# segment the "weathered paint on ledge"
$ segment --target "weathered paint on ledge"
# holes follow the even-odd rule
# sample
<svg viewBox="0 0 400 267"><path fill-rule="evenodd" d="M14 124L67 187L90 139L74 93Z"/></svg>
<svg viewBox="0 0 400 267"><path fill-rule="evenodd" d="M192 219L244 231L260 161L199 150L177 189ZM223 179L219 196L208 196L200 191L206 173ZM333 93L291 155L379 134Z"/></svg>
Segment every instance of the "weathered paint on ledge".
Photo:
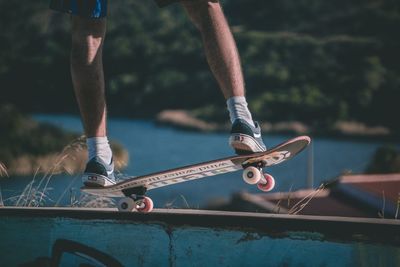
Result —
<svg viewBox="0 0 400 267"><path fill-rule="evenodd" d="M32 266L58 266L76 266L85 262L97 266L262 266L400 266L400 221L388 220L329 217L282 215L192 210L157 210L151 214L119 213L113 209L43 208L0 208L0 266L15 266L28 263Z"/></svg>

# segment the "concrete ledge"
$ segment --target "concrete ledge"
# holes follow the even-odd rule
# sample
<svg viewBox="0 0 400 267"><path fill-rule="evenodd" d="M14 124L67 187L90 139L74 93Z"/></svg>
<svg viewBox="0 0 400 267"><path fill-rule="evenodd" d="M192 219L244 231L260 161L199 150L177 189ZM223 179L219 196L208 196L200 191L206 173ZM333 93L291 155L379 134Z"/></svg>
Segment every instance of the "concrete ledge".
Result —
<svg viewBox="0 0 400 267"><path fill-rule="evenodd" d="M321 216L289 215L240 212L211 211L207 210L172 209L155 209L151 214L142 214L135 212L124 213L116 211L116 209L70 208L36 208L2 207L0 210L0 219L5 216L18 217L47 217L52 218L56 217L71 218L82 220L114 220L120 223L128 223L130 222L147 224L152 223L160 224L168 227L177 227L188 226L194 227L221 228L225 229L230 228L261 232L268 235L283 237L290 232L314 232L322 234L325 240L342 242L357 241L387 244L400 245L400 220Z"/></svg>
<svg viewBox="0 0 400 267"><path fill-rule="evenodd" d="M0 266L200 266L266 266L308 266L367 266L400 266L400 222L395 220L283 215L195 210L156 210L151 214L121 213L113 209L53 208L27 208L1 207L0 212Z"/></svg>

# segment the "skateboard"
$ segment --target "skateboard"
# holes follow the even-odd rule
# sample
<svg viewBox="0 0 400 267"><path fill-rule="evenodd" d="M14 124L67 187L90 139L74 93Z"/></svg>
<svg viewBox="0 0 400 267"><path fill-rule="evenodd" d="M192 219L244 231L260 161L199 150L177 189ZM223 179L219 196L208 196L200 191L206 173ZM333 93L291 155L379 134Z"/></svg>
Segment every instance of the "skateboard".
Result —
<svg viewBox="0 0 400 267"><path fill-rule="evenodd" d="M186 166L145 175L136 177L129 177L120 182L110 186L96 188L94 187L82 187L81 191L91 194L106 197L122 197L117 205L118 211L130 211L137 210L138 212L147 213L153 211L153 201L145 195L147 191L175 184L212 176L243 170L242 177L247 184L256 185L262 191L267 192L273 189L275 185L275 179L269 174L263 173L262 168L268 167L279 164L294 157L310 144L311 140L308 136L299 136L278 145L264 152L260 152L242 155L237 155L229 157Z"/></svg>

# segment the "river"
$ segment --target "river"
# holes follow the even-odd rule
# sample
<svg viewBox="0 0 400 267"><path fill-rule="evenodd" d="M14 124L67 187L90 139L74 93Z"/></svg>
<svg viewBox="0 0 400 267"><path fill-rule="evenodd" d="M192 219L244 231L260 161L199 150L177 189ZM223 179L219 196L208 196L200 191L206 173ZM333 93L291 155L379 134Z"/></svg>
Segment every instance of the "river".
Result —
<svg viewBox="0 0 400 267"><path fill-rule="evenodd" d="M172 128L159 126L150 121L110 118L108 126L109 130L109 138L118 141L127 149L130 155L129 166L124 170L122 175L141 175L186 165L233 155L228 145L228 133L202 133L182 131ZM296 157L285 163L269 168L268 172L276 178L276 186L273 192L295 190L308 187L307 177L313 174L314 179L313 188L317 187L323 182L334 178L346 171L357 173L364 171L376 148L385 144L379 141L369 142L359 142L338 140L322 138L314 138L311 146ZM153 199L156 207L181 207L200 208L205 206L212 201L228 200L233 193L244 191L255 193L262 193L254 186L245 184L241 178L241 171L229 174L211 177L149 191L148 195ZM63 205L68 206L80 197L80 189L81 184L79 175L56 175L51 178L43 206ZM13 177L0 179L1 195L6 204L15 203L22 190L32 181L32 177ZM66 115L35 115L34 118L40 121L54 124L70 131L83 132L79 117ZM294 136L280 135L263 135L267 147L272 147ZM39 182L43 175L37 175L35 179Z"/></svg>

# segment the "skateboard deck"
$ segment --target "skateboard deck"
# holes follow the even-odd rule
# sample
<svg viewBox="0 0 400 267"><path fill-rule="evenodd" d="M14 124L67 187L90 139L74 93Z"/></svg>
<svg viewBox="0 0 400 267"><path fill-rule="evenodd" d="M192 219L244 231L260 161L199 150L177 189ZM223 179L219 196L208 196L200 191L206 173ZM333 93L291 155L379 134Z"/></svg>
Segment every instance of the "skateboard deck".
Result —
<svg viewBox="0 0 400 267"><path fill-rule="evenodd" d="M271 191L275 183L273 176L266 174L262 174L262 168L279 164L294 157L310 144L311 140L308 136L299 136L278 145L264 152L260 152L242 155L238 155L167 170L136 177L129 177L122 181L114 185L99 188L87 187L81 187L82 191L90 194L108 197L124 197L131 198L131 200L125 199L118 206L118 210L124 210L126 205L128 209L135 208L139 211L150 212L146 209L150 206L152 211L153 202L148 197L144 197L147 191L179 183L186 182L207 177L243 170L243 178L246 183L253 184L257 184L258 188L263 191ZM146 208L142 207L148 205Z"/></svg>

